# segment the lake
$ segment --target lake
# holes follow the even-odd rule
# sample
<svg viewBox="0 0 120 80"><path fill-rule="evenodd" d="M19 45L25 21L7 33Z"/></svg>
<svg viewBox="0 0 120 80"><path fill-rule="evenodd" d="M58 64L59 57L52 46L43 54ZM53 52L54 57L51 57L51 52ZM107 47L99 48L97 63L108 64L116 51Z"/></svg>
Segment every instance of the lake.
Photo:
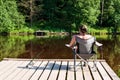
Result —
<svg viewBox="0 0 120 80"><path fill-rule="evenodd" d="M73 55L71 49L66 47L65 44L70 42L71 38L71 36L37 36L31 35L33 36L0 36L0 60L2 60L4 58L28 58L45 59L72 59L73 57ZM115 36L109 35L95 35L98 42L102 43L103 44L103 48L102 53L103 51L103 58L101 54L98 54L98 58L100 59L104 58L107 62L116 73L120 76L120 35Z"/></svg>

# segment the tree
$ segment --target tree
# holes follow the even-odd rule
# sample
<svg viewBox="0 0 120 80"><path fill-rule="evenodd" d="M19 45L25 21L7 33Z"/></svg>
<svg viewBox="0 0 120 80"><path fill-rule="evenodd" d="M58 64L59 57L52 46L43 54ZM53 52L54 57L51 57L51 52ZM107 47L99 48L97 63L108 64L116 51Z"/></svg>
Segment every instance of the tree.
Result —
<svg viewBox="0 0 120 80"><path fill-rule="evenodd" d="M47 23L48 21L50 26L51 25L55 27L59 27L60 28L61 26L65 26L63 27L70 30L73 29L78 29L78 26L83 23L90 25L95 25L98 20L97 18L100 12L99 8L100 4L100 1L98 0L86 0L88 1L80 0L57 0L59 1L54 0L50 1L51 0L44 0L43 4L44 4L43 8L44 12L44 14L43 14L46 19Z"/></svg>
<svg viewBox="0 0 120 80"><path fill-rule="evenodd" d="M23 13L24 16L26 16L26 22L29 23L31 22L33 27L37 27L36 26L41 29L50 29L48 30L55 29L65 29L67 31L71 32L71 30L78 30L78 26L83 23L90 25L95 25L98 20L98 18L97 18L100 12L99 8L100 6L100 0L86 0L88 1L80 0L20 0L18 4L19 6L19 11Z"/></svg>
<svg viewBox="0 0 120 80"><path fill-rule="evenodd" d="M75 6L77 11L78 12L76 17L80 17L79 18L78 22L82 23L86 23L90 25L95 25L98 20L98 18L97 20L98 16L100 13L99 6L100 8L100 0L85 0L87 1L81 0L76 0Z"/></svg>
<svg viewBox="0 0 120 80"><path fill-rule="evenodd" d="M1 20L0 27L0 32L9 32L13 30L23 28L24 24L25 24L24 17L25 16L23 16L17 11L17 7L16 2L15 0L9 1L5 0L1 0L0 5L0 15L1 13L0 18L0 22Z"/></svg>
<svg viewBox="0 0 120 80"><path fill-rule="evenodd" d="M114 32L116 34L117 31L119 26L120 26L120 10L119 12L120 5L120 1L118 0L101 0L104 1L103 15L101 12L102 16L102 21L101 26L103 27L107 27L111 28L112 27L113 34Z"/></svg>
<svg viewBox="0 0 120 80"><path fill-rule="evenodd" d="M113 0L114 4L113 6L115 10L113 15L112 18L113 16L112 22L113 20L114 30L115 35L117 31L119 26L120 26L120 9L119 11L120 7L120 1L118 0Z"/></svg>
<svg viewBox="0 0 120 80"><path fill-rule="evenodd" d="M108 27L113 26L113 20L112 22L113 18L114 17L112 17L114 13L115 10L113 6L114 5L113 0L101 0L101 10L100 8L101 12L100 16L101 14L100 18L101 16L100 21L101 22L99 22L101 27L106 27L107 26Z"/></svg>

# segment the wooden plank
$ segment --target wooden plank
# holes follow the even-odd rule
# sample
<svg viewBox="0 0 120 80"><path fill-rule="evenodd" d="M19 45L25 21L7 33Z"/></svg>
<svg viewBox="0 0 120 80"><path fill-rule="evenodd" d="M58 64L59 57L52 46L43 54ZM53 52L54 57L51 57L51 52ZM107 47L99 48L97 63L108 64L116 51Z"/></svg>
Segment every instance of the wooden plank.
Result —
<svg viewBox="0 0 120 80"><path fill-rule="evenodd" d="M58 77L58 80L65 80L66 78L67 66L67 61L63 62L62 62L60 70Z"/></svg>
<svg viewBox="0 0 120 80"><path fill-rule="evenodd" d="M89 62L89 66L94 80L102 80L101 76L100 76L99 72L98 72L96 67L92 67L94 66L94 62ZM96 63L96 65L97 65L97 64Z"/></svg>
<svg viewBox="0 0 120 80"><path fill-rule="evenodd" d="M66 61L62 60L61 62L61 59L56 61L54 60L46 60L48 59L41 61L43 60L37 60L33 61L35 62L34 66L30 68L26 68L27 63L28 65L29 60L14 60L10 59L10 60L1 61L0 64L1 65L0 68L0 80L120 80L120 79L114 72L106 62L102 61L102 62L97 60L96 63L97 61L97 71L94 71L92 67L91 67L93 64L92 60L90 63L89 61L89 66L83 67L79 66L81 65L80 62L76 62L76 71L74 74L74 62L70 60L70 61L68 60ZM75 75L76 73L76 77Z"/></svg>
<svg viewBox="0 0 120 80"><path fill-rule="evenodd" d="M34 61L73 61L75 59L34 59ZM29 61L33 59L26 59L14 58L4 58L3 62L4 61L8 61L12 60L13 61ZM97 59L97 61L106 61L103 59ZM76 59L76 61L80 61L80 59ZM94 61L92 60L87 60L90 61Z"/></svg>
<svg viewBox="0 0 120 80"><path fill-rule="evenodd" d="M48 63L48 61L43 61L40 66L39 66L37 70L34 74L35 75L31 75L33 76L29 79L32 80L38 80L40 76L46 67L46 66Z"/></svg>
<svg viewBox="0 0 120 80"><path fill-rule="evenodd" d="M0 75L2 75L11 69L15 64L15 62L11 61L10 60L7 64L7 66L5 66L2 70L1 68Z"/></svg>
<svg viewBox="0 0 120 80"><path fill-rule="evenodd" d="M1 70L5 69L6 71L5 66L6 68L10 66L7 65L10 64L13 65L11 64L12 62L13 61L2 61L0 65L0 70ZM14 64L15 63L13 63L13 64Z"/></svg>
<svg viewBox="0 0 120 80"><path fill-rule="evenodd" d="M81 67L81 63L80 62L76 62L76 80L83 80L83 75Z"/></svg>
<svg viewBox="0 0 120 80"><path fill-rule="evenodd" d="M53 66L55 62L54 61L50 61L46 67L43 73L40 77L39 80L47 80L49 76Z"/></svg>
<svg viewBox="0 0 120 80"><path fill-rule="evenodd" d="M19 67L20 71L16 76L14 76L12 80L19 80L26 74L29 69L27 68L26 67L26 66L29 62L30 61L25 61L24 65L25 63L25 65L21 66L21 65L17 67L18 69Z"/></svg>
<svg viewBox="0 0 120 80"><path fill-rule="evenodd" d="M0 71L4 69L4 67L6 67L10 61L9 62L7 61L1 61L0 64Z"/></svg>
<svg viewBox="0 0 120 80"><path fill-rule="evenodd" d="M110 67L106 62L101 62L104 67L110 76L113 80L120 80L120 79Z"/></svg>
<svg viewBox="0 0 120 80"><path fill-rule="evenodd" d="M87 66L82 66L83 70L84 78L86 80L93 80L91 75L90 72L90 71L87 64L85 65Z"/></svg>
<svg viewBox="0 0 120 80"><path fill-rule="evenodd" d="M57 77L61 63L60 61L58 62L59 61L55 62L55 64L50 75L49 79L47 80L56 80L57 78Z"/></svg>
<svg viewBox="0 0 120 80"><path fill-rule="evenodd" d="M69 62L68 65L68 69L67 76L67 80L75 80L74 77L75 79L74 74L74 62Z"/></svg>
<svg viewBox="0 0 120 80"><path fill-rule="evenodd" d="M35 64L30 68L29 67L29 71L20 79L23 80L29 80L34 73L38 68L41 63L41 61L34 61Z"/></svg>
<svg viewBox="0 0 120 80"><path fill-rule="evenodd" d="M97 62L97 67L99 71L99 72L101 75L103 80L111 80L111 78L109 76L100 63L101 62Z"/></svg>
<svg viewBox="0 0 120 80"><path fill-rule="evenodd" d="M13 80L13 78L17 77L17 73L18 75L20 71L22 71L21 67L20 69L19 67L27 65L26 61L22 61L22 64L18 65L15 69L13 73L12 73L7 77L3 80Z"/></svg>
<svg viewBox="0 0 120 80"><path fill-rule="evenodd" d="M12 74L10 73L13 73L15 71L16 67L22 63L22 61L14 61L15 65L12 66L9 70L10 71L7 71L0 76L0 78L2 78L4 80L6 78L10 75Z"/></svg>

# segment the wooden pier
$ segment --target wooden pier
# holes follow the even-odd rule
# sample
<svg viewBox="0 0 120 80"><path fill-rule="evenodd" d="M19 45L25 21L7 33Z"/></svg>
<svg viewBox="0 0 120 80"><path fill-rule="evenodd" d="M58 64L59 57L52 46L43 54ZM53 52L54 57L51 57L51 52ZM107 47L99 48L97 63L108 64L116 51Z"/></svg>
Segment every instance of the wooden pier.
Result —
<svg viewBox="0 0 120 80"><path fill-rule="evenodd" d="M89 60L89 65L85 66L81 66L82 64L79 60L77 61L76 66L76 72L74 72L74 64L73 60L69 59L37 59L33 61L35 65L27 67L26 66L30 61L30 59L11 59L7 58L9 59L5 59L0 62L0 80L120 80L120 79L109 66L105 61L106 60L98 60L96 61L97 65L97 68L92 68L94 62L90 61Z"/></svg>

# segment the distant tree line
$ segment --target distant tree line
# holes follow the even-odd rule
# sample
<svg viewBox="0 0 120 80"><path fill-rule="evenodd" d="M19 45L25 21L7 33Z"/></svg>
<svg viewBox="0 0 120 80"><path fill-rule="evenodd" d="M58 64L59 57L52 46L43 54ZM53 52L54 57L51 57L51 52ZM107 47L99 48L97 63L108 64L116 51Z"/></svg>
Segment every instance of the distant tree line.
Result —
<svg viewBox="0 0 120 80"><path fill-rule="evenodd" d="M93 26L96 28L102 28L106 27L109 28L113 28L114 33L115 32L119 29L120 23L120 0L1 0L0 3L0 32L8 32L16 30L29 28L36 29L60 30L63 30L71 32L73 30L77 30L80 24L86 24L93 27Z"/></svg>

